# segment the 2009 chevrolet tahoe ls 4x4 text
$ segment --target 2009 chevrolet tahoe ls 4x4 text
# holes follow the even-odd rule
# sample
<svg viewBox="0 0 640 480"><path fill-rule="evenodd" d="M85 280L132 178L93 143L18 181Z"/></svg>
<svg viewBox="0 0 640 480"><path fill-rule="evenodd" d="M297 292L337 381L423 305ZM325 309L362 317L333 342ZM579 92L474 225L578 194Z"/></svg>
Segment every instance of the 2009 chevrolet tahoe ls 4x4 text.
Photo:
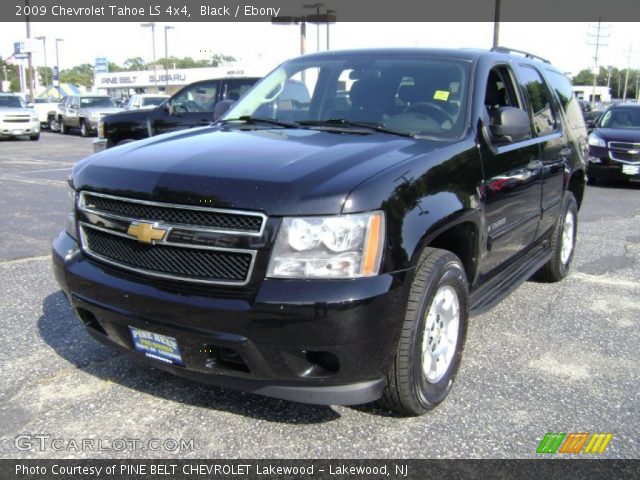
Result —
<svg viewBox="0 0 640 480"><path fill-rule="evenodd" d="M556 282L566 275L573 257L578 213L585 185L586 129L568 78L544 60L500 48L492 51L395 49L319 53L288 61L260 81L214 125L160 136L101 152L78 163L72 171L67 226L53 244L54 273L76 312L94 338L173 373L209 383L297 401L322 404L358 404L378 399L404 415L422 414L442 401L449 391L459 365L469 315L487 310L532 275ZM308 91L309 102L278 99L286 82L301 82Z"/></svg>

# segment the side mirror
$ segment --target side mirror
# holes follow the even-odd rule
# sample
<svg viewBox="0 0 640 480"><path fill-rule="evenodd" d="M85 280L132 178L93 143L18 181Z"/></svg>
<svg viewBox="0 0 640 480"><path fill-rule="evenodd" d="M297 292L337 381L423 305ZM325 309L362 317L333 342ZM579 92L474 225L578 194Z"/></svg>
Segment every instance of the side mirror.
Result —
<svg viewBox="0 0 640 480"><path fill-rule="evenodd" d="M174 114L173 113L173 106L171 100L167 100L166 102L162 104L161 108L162 108L170 115Z"/></svg>
<svg viewBox="0 0 640 480"><path fill-rule="evenodd" d="M524 111L514 107L502 107L492 113L490 129L494 142L499 143L513 143L531 138L531 129L529 115Z"/></svg>
<svg viewBox="0 0 640 480"><path fill-rule="evenodd" d="M236 102L232 100L222 100L216 104L213 114L213 121L215 122L227 112L231 107Z"/></svg>
<svg viewBox="0 0 640 480"><path fill-rule="evenodd" d="M74 104L70 106L70 109L74 109L75 110L79 109L79 106L76 104Z"/></svg>
<svg viewBox="0 0 640 480"><path fill-rule="evenodd" d="M592 129L594 129L596 125L596 120L591 119L593 120L588 120L586 123L586 127Z"/></svg>

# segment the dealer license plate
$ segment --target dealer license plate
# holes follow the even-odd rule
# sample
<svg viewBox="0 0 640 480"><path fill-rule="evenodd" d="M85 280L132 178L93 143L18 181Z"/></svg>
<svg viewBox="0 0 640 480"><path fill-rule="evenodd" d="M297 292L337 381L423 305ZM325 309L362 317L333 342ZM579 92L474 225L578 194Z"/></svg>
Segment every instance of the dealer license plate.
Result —
<svg viewBox="0 0 640 480"><path fill-rule="evenodd" d="M136 351L145 354L146 356L169 364L184 365L181 356L176 339L172 337L131 327L129 327L132 340Z"/></svg>
<svg viewBox="0 0 640 480"><path fill-rule="evenodd" d="M14 135L20 135L24 134L24 131L22 130L13 130L12 133Z"/></svg>
<svg viewBox="0 0 640 480"><path fill-rule="evenodd" d="M630 165L623 165L622 167L622 171L624 174L631 175L636 175L640 174L640 166Z"/></svg>

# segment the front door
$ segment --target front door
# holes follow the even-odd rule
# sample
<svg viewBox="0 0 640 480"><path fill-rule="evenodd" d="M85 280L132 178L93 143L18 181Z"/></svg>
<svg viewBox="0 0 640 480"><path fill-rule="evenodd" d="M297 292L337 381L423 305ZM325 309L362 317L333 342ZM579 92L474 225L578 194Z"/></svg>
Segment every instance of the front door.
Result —
<svg viewBox="0 0 640 480"><path fill-rule="evenodd" d="M211 123L213 118L213 112L218 99L219 81L206 81L196 83L188 86L179 91L176 95L169 100L170 110L162 108L158 110L162 113L155 119L152 131L155 135L200 126L205 126Z"/></svg>

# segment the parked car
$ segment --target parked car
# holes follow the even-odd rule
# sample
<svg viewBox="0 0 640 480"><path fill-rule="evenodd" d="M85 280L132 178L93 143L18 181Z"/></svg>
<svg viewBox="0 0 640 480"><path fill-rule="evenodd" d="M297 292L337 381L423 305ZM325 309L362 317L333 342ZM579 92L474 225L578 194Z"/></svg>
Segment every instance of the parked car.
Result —
<svg viewBox="0 0 640 480"><path fill-rule="evenodd" d="M640 105L632 103L620 103L609 108L599 119L595 126L595 130L589 135L589 159L587 172L589 183L594 184L600 179L608 179L640 181Z"/></svg>
<svg viewBox="0 0 640 480"><path fill-rule="evenodd" d="M33 106L34 110L38 113L41 128L50 128L50 124L55 115L57 108L59 102L48 99L42 98L38 98L34 100Z"/></svg>
<svg viewBox="0 0 640 480"><path fill-rule="evenodd" d="M94 141L94 151L98 152L110 147L123 144L164 133L207 125L212 122L214 111L218 103L224 101L235 101L259 79L252 77L214 79L196 82L186 86L160 105L149 110L128 111L113 115L101 122L98 129L98 139Z"/></svg>
<svg viewBox="0 0 640 480"><path fill-rule="evenodd" d="M570 81L560 70L530 54L521 55L505 49L479 50L378 49L319 53L287 61L254 86L214 125L159 136L98 153L74 165L71 176L66 228L53 243L54 273L74 310L95 339L157 367L188 378L290 400L319 404L360 404L383 398L383 404L405 415L424 414L448 395L461 359L469 315L487 311L534 274L545 281L560 281L568 274L573 258L578 216L585 186L586 130ZM290 81L303 83L307 96L282 98ZM168 102L173 112L180 105L191 111L184 94Z"/></svg>
<svg viewBox="0 0 640 480"><path fill-rule="evenodd" d="M59 132L63 134L70 133L71 129L75 128L80 130L80 134L84 137L94 134L97 130L98 123L104 116L123 111L115 103L112 97L106 95L82 94L80 95L72 95L65 97L58 107L56 120Z"/></svg>
<svg viewBox="0 0 640 480"><path fill-rule="evenodd" d="M583 100L579 100L579 103L587 129L589 134L593 130L598 119L605 109L600 105L596 105L596 108L593 108L589 102Z"/></svg>
<svg viewBox="0 0 640 480"><path fill-rule="evenodd" d="M24 100L20 97L16 95L8 93L0 93L0 138L12 138L22 136L29 136L29 139L35 141L39 140L40 134L40 125L37 112L33 108L29 108Z"/></svg>
<svg viewBox="0 0 640 480"><path fill-rule="evenodd" d="M135 94L130 97L126 104L124 108L126 110L141 110L152 109L158 106L163 104L171 96L163 94Z"/></svg>

